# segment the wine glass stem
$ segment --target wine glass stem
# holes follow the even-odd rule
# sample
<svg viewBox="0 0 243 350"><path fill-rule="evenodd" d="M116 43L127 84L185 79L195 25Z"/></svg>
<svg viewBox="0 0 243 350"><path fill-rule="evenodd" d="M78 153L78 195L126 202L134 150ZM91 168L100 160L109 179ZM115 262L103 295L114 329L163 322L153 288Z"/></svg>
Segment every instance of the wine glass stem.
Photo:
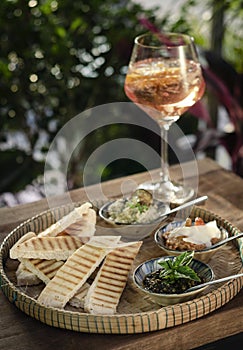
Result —
<svg viewBox="0 0 243 350"><path fill-rule="evenodd" d="M165 125L160 126L161 132L161 170L160 174L161 182L164 183L170 181L169 171L168 156L168 137L169 125L165 124Z"/></svg>

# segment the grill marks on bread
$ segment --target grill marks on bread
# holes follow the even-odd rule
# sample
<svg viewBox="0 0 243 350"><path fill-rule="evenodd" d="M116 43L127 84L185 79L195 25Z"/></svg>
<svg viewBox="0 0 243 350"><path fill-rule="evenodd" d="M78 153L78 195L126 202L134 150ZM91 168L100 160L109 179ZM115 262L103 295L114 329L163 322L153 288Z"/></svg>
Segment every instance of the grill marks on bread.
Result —
<svg viewBox="0 0 243 350"><path fill-rule="evenodd" d="M74 237L70 236L46 237L38 237L38 236L29 239L21 243L14 246L10 251L10 257L13 259L27 258L38 259L42 259L53 260L51 259L60 260L65 260L72 255L74 251L80 247L83 243L78 239Z"/></svg>
<svg viewBox="0 0 243 350"><path fill-rule="evenodd" d="M48 277L49 280L51 280L55 275L58 270L64 263L63 261L49 260L31 259L29 259L30 263L31 263L39 270Z"/></svg>
<svg viewBox="0 0 243 350"><path fill-rule="evenodd" d="M94 236L96 220L96 214L89 203L85 203L36 236L34 232L29 232L18 241L10 250L10 258L19 259L20 263L18 271L19 281L21 285L28 273L28 281L32 281L33 276L38 279L33 284L43 281L46 285L36 301L48 307L64 308L68 301L72 306L81 307L93 314L115 314L121 296L127 282L128 275L142 242L119 243L121 236ZM103 264L100 268L91 286L86 281L102 262L104 260Z"/></svg>
<svg viewBox="0 0 243 350"><path fill-rule="evenodd" d="M83 246L76 251L71 258L69 258L63 266L57 273L55 276L48 284L41 293L38 299L39 302L44 304L48 306L63 308L66 304L76 293L86 281L90 275L98 265L104 257L105 253L105 250L100 248L95 248L96 252L92 251L92 254L85 264L78 263L79 259L82 259L82 251L87 248Z"/></svg>
<svg viewBox="0 0 243 350"><path fill-rule="evenodd" d="M87 236L89 237L94 235L95 231L96 219L96 212L92 207L91 203L87 202L76 208L69 213L40 233L39 236L46 237L46 236L50 237L51 236L53 237L58 235L62 232L66 231L69 235L73 235L78 237ZM74 223L78 223L73 228L70 226L76 224ZM77 227L79 222L79 228Z"/></svg>
<svg viewBox="0 0 243 350"><path fill-rule="evenodd" d="M42 291L37 300L46 306L50 306L59 308L63 308L72 297L77 293L87 280L89 277L100 264L109 250L109 248L106 248L107 243L111 244L109 237L98 237L94 238L97 242L101 239L105 240L103 246L92 246L90 242L77 249L73 254L58 271L55 276ZM121 238L119 237L114 239L117 240Z"/></svg>
<svg viewBox="0 0 243 350"><path fill-rule="evenodd" d="M94 235L95 231L96 219L96 212L92 209L88 209L87 212L82 213L82 219L75 222L70 225L64 230L68 235L78 237L84 239L86 239L85 243L87 242L89 237Z"/></svg>
<svg viewBox="0 0 243 350"><path fill-rule="evenodd" d="M30 271L31 274L37 278L38 278L39 282L42 281L47 285L50 281L56 274L57 272L64 263L64 261L49 260L33 259L23 259L25 258L21 259L21 263L24 267L23 271ZM85 283L69 302L71 306L78 307L84 307L84 299L87 293L90 286L88 283Z"/></svg>
<svg viewBox="0 0 243 350"><path fill-rule="evenodd" d="M54 277L59 269L64 263L64 261L51 260L35 259L30 259L22 258L20 260L24 267L35 275L42 281L46 284Z"/></svg>
<svg viewBox="0 0 243 350"><path fill-rule="evenodd" d="M15 249L17 247L22 243L34 237L47 237L68 236L77 237L83 244L87 243L94 234L96 227L96 214L94 209L92 209L90 203L83 203L80 207L76 208L57 222L46 229L37 235L33 232L29 232L20 238L10 251L10 257L15 259L18 255ZM47 264L47 259L57 261L53 258L66 259L71 255L69 254L62 256L53 256L54 252L50 254L46 252L42 254L39 250L38 254L33 250L26 253L26 255L22 252L19 256L19 261L24 259L25 264L21 263L16 271L17 285L34 285L38 284L42 281L46 283L53 277L55 273L50 276L46 275L44 270L42 272L42 265L40 265L40 270L34 261L30 261L31 258L38 260L37 257L43 257L43 259L39 259L39 263ZM49 240L50 241L43 241L46 249L53 248L53 241ZM64 247L59 244L60 249ZM36 276L38 275L42 278L40 279ZM56 240L57 244L61 241ZM25 266L29 265L29 269ZM67 249L71 247L68 245ZM28 260L26 256L30 258Z"/></svg>
<svg viewBox="0 0 243 350"><path fill-rule="evenodd" d="M112 251L107 255L103 264L90 288L85 299L85 304L84 306L86 311L93 314L113 314L116 312L119 301L123 291L126 285L129 272L130 271L134 260L143 242L136 242L129 245L130 246L118 247Z"/></svg>

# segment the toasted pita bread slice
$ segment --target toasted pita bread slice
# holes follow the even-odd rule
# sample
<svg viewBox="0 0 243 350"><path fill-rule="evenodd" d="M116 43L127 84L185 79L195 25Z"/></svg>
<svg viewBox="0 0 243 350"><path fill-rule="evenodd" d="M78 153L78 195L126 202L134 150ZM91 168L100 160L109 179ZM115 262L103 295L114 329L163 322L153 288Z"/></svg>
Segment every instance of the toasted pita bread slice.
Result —
<svg viewBox="0 0 243 350"><path fill-rule="evenodd" d="M10 258L11 256L13 251L21 244L32 238L36 237L36 234L33 232L29 232L24 235L11 247L10 252Z"/></svg>
<svg viewBox="0 0 243 350"><path fill-rule="evenodd" d="M50 237L40 237L36 236L25 241L15 245L14 247L10 249L10 258L14 259L27 258L38 259L42 259L53 260L51 259L60 260L65 260L72 255L74 251L80 247L83 243L78 239L74 237L70 236Z"/></svg>
<svg viewBox="0 0 243 350"><path fill-rule="evenodd" d="M41 237L46 236L56 236L66 230L68 227L77 222L83 222L81 227L79 231L76 230L75 236L93 236L95 231L96 217L95 210L90 207L92 207L91 203L87 202L76 208L68 214L37 235Z"/></svg>
<svg viewBox="0 0 243 350"><path fill-rule="evenodd" d="M71 236L77 237L81 239L82 239L82 241L86 240L86 242L94 235L96 228L96 212L92 209L88 209L87 213L83 213L82 219L75 222L66 228L63 232Z"/></svg>
<svg viewBox="0 0 243 350"><path fill-rule="evenodd" d="M64 263L64 261L51 260L37 259L32 259L20 258L21 263L24 265L26 269L30 271L46 284L53 278L58 270Z"/></svg>
<svg viewBox="0 0 243 350"><path fill-rule="evenodd" d="M69 300L69 304L74 307L79 308L84 308L84 304L85 296L87 295L90 285L90 284L86 282L76 294Z"/></svg>
<svg viewBox="0 0 243 350"><path fill-rule="evenodd" d="M37 285L41 283L42 282L34 273L30 271L21 263L20 263L16 271L17 286L28 286Z"/></svg>
<svg viewBox="0 0 243 350"><path fill-rule="evenodd" d="M128 275L131 269L134 260L143 242L134 242L127 245L118 246L107 255L104 262L90 288L85 298L84 306L84 310L92 314L115 314L121 296L127 282Z"/></svg>
<svg viewBox="0 0 243 350"><path fill-rule="evenodd" d="M101 262L109 251L111 246L118 243L120 236L98 236L96 237L92 237L90 241L75 251L68 259L62 267L61 267L53 278L42 291L37 300L40 303L48 307L50 306L60 308L64 308L70 299L77 293L97 267L99 266Z"/></svg>
<svg viewBox="0 0 243 350"><path fill-rule="evenodd" d="M22 283L17 285L31 285L38 284L43 282L47 285L55 275L59 269L64 263L64 261L49 260L35 259L25 259L21 259L22 269L22 280L19 281ZM85 283L78 292L69 302L69 304L77 308L84 308L84 299L91 284Z"/></svg>

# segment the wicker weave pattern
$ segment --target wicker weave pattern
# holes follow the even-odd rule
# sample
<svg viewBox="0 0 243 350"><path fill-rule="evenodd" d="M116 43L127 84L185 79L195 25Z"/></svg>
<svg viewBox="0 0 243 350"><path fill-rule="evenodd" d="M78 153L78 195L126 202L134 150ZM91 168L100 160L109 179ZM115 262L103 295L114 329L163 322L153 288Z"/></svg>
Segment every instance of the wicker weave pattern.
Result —
<svg viewBox="0 0 243 350"><path fill-rule="evenodd" d="M154 331L171 327L197 319L221 307L232 299L241 289L243 285L243 278L234 279L226 283L209 288L206 292L196 299L180 304L161 308L139 292L133 284L130 275L116 315L110 316L106 315L100 316L91 315L79 310L69 307L62 310L44 307L36 302L36 289L16 287L14 277L15 268L11 267L11 262L8 257L10 249L16 241L28 231L40 232L73 209L73 206L63 206L51 211L40 214L20 225L8 235L1 246L0 255L0 285L3 292L12 304L28 315L42 322L55 327L73 330L80 332L116 334L130 334ZM238 247L233 245L227 246L210 262L218 278L222 274L239 273L242 269L243 254L242 247L242 239ZM200 208L195 208L191 215L193 219L198 215L206 221L216 219L218 224L228 230L229 235L236 235L240 231L227 221L210 212ZM133 267L143 261L162 254L161 250L155 246L152 235L146 238Z"/></svg>

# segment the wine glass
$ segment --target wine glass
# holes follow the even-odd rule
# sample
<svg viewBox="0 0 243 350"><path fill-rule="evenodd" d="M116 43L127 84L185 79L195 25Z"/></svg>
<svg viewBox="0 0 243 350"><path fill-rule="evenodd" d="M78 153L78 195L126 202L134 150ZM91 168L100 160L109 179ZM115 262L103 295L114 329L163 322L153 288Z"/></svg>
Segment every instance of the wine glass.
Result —
<svg viewBox="0 0 243 350"><path fill-rule="evenodd" d="M152 191L154 196L158 199L166 202L181 203L186 201L194 195L194 190L177 183L172 182L169 175L168 156L168 147L167 140L169 127L180 118L180 116L200 99L204 92L205 86L193 38L187 35L178 33L146 33L135 38L134 45L125 81L125 94L159 124L161 131L161 165L160 180L157 182L150 182L142 184L138 187Z"/></svg>

